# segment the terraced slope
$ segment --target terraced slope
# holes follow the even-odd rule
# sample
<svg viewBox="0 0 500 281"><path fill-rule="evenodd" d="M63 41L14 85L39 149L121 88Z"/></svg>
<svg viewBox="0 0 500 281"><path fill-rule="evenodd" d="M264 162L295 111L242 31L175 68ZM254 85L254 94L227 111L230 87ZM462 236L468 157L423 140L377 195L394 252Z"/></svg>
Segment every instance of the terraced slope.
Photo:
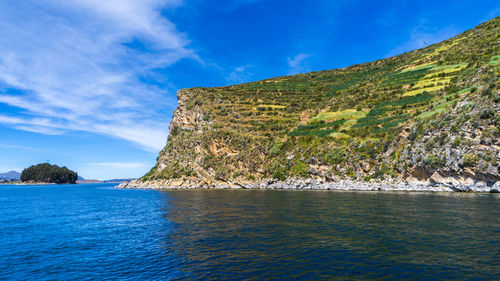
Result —
<svg viewBox="0 0 500 281"><path fill-rule="evenodd" d="M409 179L428 180L443 184L447 181L465 183L472 181L492 185L497 183L500 158L499 102L500 48L500 16L449 40L421 49L390 58L340 69L274 78L261 81L225 87L184 89L178 92L179 103L170 126L170 135L166 146L159 155L157 165L140 181L164 185L193 185L240 184L268 179L311 178L326 182L349 178L360 181L383 180L405 181Z"/></svg>

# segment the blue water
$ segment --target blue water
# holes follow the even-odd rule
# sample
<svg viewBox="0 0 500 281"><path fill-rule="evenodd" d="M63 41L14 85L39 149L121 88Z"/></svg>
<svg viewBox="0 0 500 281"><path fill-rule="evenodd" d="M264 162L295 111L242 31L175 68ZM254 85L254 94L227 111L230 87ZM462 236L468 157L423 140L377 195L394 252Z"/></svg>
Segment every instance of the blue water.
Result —
<svg viewBox="0 0 500 281"><path fill-rule="evenodd" d="M465 280L500 280L500 195L494 194L367 193L345 192L211 190L193 191L116 190L109 183L59 186L0 186L0 280L67 280L71 279L198 280L318 280L387 279L434 280L444 279Z"/></svg>

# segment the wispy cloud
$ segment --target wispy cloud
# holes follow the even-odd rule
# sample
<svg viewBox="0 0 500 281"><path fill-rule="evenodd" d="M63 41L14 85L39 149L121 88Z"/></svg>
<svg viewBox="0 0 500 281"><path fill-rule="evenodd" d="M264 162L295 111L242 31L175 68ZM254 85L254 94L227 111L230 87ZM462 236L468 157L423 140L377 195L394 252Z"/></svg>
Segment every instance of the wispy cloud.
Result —
<svg viewBox="0 0 500 281"><path fill-rule="evenodd" d="M5 112L0 115L0 123L17 129L46 134L58 134L73 130L80 130L94 132L128 140L147 150L159 151L166 140L169 118L161 113L175 106L175 99L171 89L154 82L158 79L168 79L153 72L156 68L167 67L185 58L201 61L194 52L188 48L189 40L169 20L162 16L162 9L174 8L181 1L139 0L81 0L69 1L57 0L33 1L19 3L8 1L0 1L0 102L19 109L16 114ZM7 92L8 87L21 90L21 94Z"/></svg>
<svg viewBox="0 0 500 281"><path fill-rule="evenodd" d="M23 150L40 152L44 152L54 154L60 154L60 153L52 151L42 149L35 147L22 145L10 144L1 144L0 142L0 148L16 150Z"/></svg>
<svg viewBox="0 0 500 281"><path fill-rule="evenodd" d="M245 66L240 66L233 69L226 78L226 82L227 81L233 84L242 83L246 82L250 79L251 75L247 70L253 67L252 65L243 65Z"/></svg>
<svg viewBox="0 0 500 281"><path fill-rule="evenodd" d="M482 18L478 23L478 24L484 22L485 22L494 18L500 15L500 6L496 8L494 8L489 12L487 17Z"/></svg>
<svg viewBox="0 0 500 281"><path fill-rule="evenodd" d="M437 43L450 38L460 33L460 30L452 26L449 26L443 29L430 29L426 27L426 22L423 18L420 23L414 28L409 35L409 39L405 42L394 49L385 56L390 57L406 52L425 47L429 45Z"/></svg>
<svg viewBox="0 0 500 281"><path fill-rule="evenodd" d="M143 168L149 166L144 163L128 162L100 162L93 165L98 166L109 168L124 170L142 169Z"/></svg>
<svg viewBox="0 0 500 281"><path fill-rule="evenodd" d="M301 53L295 56L296 57L290 58L290 57L287 59L289 68L289 74L294 74L308 72L310 69L307 65L305 60L311 56L310 54Z"/></svg>

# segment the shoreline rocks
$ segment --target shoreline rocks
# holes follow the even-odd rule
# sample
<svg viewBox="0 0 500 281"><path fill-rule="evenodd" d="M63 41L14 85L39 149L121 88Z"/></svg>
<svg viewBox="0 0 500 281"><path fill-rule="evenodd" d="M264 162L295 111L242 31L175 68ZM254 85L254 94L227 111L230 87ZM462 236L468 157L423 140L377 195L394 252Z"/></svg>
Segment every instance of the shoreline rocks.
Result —
<svg viewBox="0 0 500 281"><path fill-rule="evenodd" d="M121 189L155 189L164 190L187 189L244 189L267 190L324 190L357 191L399 191L422 192L469 192L496 193L500 193L500 182L490 183L470 180L466 183L462 184L457 181L448 183L438 182L434 180L424 181L417 180L399 181L380 181L364 182L349 180L341 180L333 182L324 182L320 180L308 179L289 179L285 181L278 181L274 179L265 179L260 181L241 183L222 182L213 184L192 184L184 182L146 181L142 182L138 181L124 182L115 187Z"/></svg>
<svg viewBox="0 0 500 281"><path fill-rule="evenodd" d="M62 184L52 183L39 182L35 182L31 181L25 182L16 181L14 182L1 182L0 185L64 185ZM65 185L70 185L68 184L64 184Z"/></svg>

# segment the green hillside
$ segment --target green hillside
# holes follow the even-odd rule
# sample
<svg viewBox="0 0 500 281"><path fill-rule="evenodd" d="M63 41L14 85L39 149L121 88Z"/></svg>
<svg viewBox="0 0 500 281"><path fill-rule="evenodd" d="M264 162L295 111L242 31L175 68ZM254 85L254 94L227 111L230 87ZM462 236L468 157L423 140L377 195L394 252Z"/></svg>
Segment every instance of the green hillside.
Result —
<svg viewBox="0 0 500 281"><path fill-rule="evenodd" d="M326 181L347 178L363 181L378 179L414 177L418 179L427 179L436 171L449 176L471 175L475 178L482 178L489 182L498 180L499 145L500 131L499 126L500 16L455 37L434 45L393 57L340 69L273 78L261 81L225 87L184 89L178 93L179 103L170 127L170 135L166 146L160 153L157 164L142 180L159 181L169 180L166 184L212 184L216 182L244 182L272 178L283 180L289 178L318 178Z"/></svg>

